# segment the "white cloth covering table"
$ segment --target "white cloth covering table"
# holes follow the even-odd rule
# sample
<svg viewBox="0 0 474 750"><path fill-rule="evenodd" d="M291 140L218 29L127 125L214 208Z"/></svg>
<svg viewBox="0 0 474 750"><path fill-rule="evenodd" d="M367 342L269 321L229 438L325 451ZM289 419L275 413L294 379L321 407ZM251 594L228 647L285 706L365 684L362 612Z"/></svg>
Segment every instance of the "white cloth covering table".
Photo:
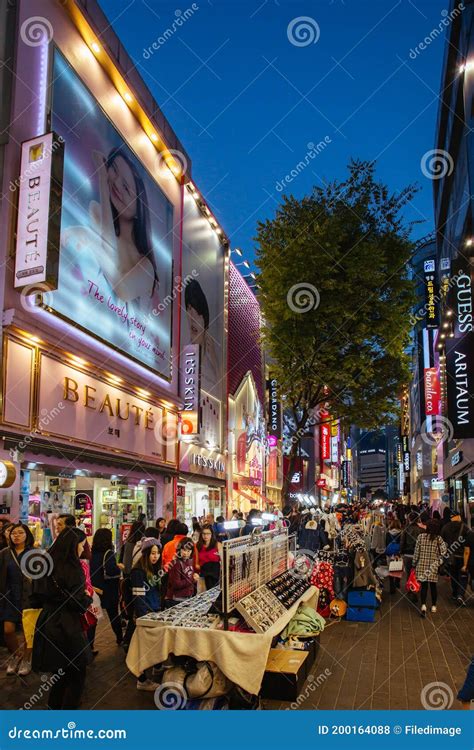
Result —
<svg viewBox="0 0 474 750"><path fill-rule="evenodd" d="M318 596L318 589L312 585L300 598L265 634L245 633L215 629L186 628L157 622L137 620L137 627L131 641L126 660L127 667L134 675L139 676L147 669L166 660L170 653L179 656L187 655L195 658L199 661L213 661L229 679L250 693L255 695L259 693L273 637L281 632L294 615L300 603L316 607Z"/></svg>

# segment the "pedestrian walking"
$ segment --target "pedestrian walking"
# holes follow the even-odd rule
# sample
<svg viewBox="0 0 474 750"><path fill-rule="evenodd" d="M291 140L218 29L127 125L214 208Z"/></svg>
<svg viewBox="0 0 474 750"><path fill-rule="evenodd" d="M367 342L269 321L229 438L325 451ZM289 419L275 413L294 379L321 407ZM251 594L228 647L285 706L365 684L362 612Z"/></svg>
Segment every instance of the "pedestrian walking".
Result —
<svg viewBox="0 0 474 750"><path fill-rule="evenodd" d="M91 657L89 645L83 629L83 616L92 603L92 598L86 594L86 579L79 559L83 551L86 534L78 528L66 528L59 535L49 551L53 566L52 573L33 582L32 605L41 609L36 625L33 644L32 666L34 671L40 673L54 673L57 677L49 692L48 709L78 709L85 683L87 665Z"/></svg>
<svg viewBox="0 0 474 750"><path fill-rule="evenodd" d="M6 672L10 677L16 673L22 676L28 675L31 670L31 650L27 649L25 640L19 645L17 634L17 629L22 627L22 611L29 607L29 601L31 593L31 579L25 574L25 568L22 564L29 552L33 551L34 543L34 538L29 528L24 523L15 523L9 529L8 546L0 552L0 620L3 624L4 639L10 655L6 665Z"/></svg>
<svg viewBox="0 0 474 750"><path fill-rule="evenodd" d="M420 613L422 617L426 617L427 608L426 604L429 584L431 595L431 612L436 613L437 597L437 584L439 576L439 567L446 555L447 551L446 545L439 533L440 529L439 522L431 520L427 524L426 530L418 536L415 547L413 562L415 569L417 578L421 585L421 609Z"/></svg>
<svg viewBox="0 0 474 750"><path fill-rule="evenodd" d="M442 527L441 535L447 546L449 573L451 581L452 593L452 599L460 606L465 606L465 601L466 577L462 570L464 566L463 560L464 556L464 549L469 529L463 521L460 513L455 512L450 521Z"/></svg>
<svg viewBox="0 0 474 750"><path fill-rule="evenodd" d="M124 568L124 563L117 563L112 538L112 531L107 528L101 528L96 531L93 538L90 568L92 585L99 596L102 609L106 611L118 645L122 645L123 637L119 605L121 573Z"/></svg>

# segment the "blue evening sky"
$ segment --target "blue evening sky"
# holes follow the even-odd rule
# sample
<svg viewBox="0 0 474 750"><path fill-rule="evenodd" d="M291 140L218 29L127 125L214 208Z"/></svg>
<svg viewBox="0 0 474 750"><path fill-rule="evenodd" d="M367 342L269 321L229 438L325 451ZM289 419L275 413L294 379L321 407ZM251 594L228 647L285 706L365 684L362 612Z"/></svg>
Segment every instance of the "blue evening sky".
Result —
<svg viewBox="0 0 474 750"><path fill-rule="evenodd" d="M350 156L377 160L379 176L395 191L416 180L421 188L406 216L425 221L413 231L417 239L433 229L432 181L423 174L419 163L425 153L434 147L434 141L445 33L442 24L450 0L197 0L192 13L152 54L144 53L193 3L188 0L100 0L101 5L192 159L194 180L206 197L234 245L242 247L247 257L252 260L257 220L272 217L282 194L276 187L308 155L308 144L325 141L324 148L283 190L299 197L309 193L313 185L343 177ZM308 41L304 27L298 37L299 23L308 23L306 31L317 41L300 47L290 42L289 36L298 42ZM426 50L410 54L429 33L434 39ZM288 24L304 16L308 22L295 21L293 38Z"/></svg>

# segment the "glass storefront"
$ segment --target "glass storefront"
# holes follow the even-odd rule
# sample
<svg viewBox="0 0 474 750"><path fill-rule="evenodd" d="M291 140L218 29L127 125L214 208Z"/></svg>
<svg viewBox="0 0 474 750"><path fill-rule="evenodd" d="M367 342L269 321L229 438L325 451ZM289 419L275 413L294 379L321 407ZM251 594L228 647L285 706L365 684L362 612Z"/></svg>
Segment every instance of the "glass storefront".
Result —
<svg viewBox="0 0 474 750"><path fill-rule="evenodd" d="M202 518L211 513L215 518L220 515L224 515L223 498L223 494L221 488L190 482L180 482L177 487L176 512L177 517L184 520L190 530L192 529L192 517Z"/></svg>
<svg viewBox="0 0 474 750"><path fill-rule="evenodd" d="M127 480L116 475L94 475L90 472L81 472L70 474L49 468L40 467L33 469L22 469L22 518L28 522L37 543L47 546L56 535L56 516L64 513L73 514L90 539L97 528L106 527L112 530L114 544L119 548L127 535L131 525L143 513L146 518L145 523L154 524L156 485L145 480Z"/></svg>

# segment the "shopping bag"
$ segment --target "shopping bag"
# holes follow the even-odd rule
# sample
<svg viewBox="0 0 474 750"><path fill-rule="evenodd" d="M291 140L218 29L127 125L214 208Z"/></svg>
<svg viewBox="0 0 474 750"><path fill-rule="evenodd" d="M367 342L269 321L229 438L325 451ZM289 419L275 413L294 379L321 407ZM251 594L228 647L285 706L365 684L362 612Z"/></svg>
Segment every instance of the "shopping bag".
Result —
<svg viewBox="0 0 474 750"><path fill-rule="evenodd" d="M27 650L33 648L33 643L36 626L37 621L42 609L24 609L22 613L22 624L25 641Z"/></svg>
<svg viewBox="0 0 474 750"><path fill-rule="evenodd" d="M403 561L400 559L394 559L389 562L389 575L393 575L395 573L401 573L403 570Z"/></svg>
<svg viewBox="0 0 474 750"><path fill-rule="evenodd" d="M415 569L412 568L405 584L405 588L407 592L417 593L421 590L421 585L418 581L416 575Z"/></svg>
<svg viewBox="0 0 474 750"><path fill-rule="evenodd" d="M100 620L103 616L103 612L99 595L94 591L92 596L93 600L88 610L95 616L96 620Z"/></svg>

